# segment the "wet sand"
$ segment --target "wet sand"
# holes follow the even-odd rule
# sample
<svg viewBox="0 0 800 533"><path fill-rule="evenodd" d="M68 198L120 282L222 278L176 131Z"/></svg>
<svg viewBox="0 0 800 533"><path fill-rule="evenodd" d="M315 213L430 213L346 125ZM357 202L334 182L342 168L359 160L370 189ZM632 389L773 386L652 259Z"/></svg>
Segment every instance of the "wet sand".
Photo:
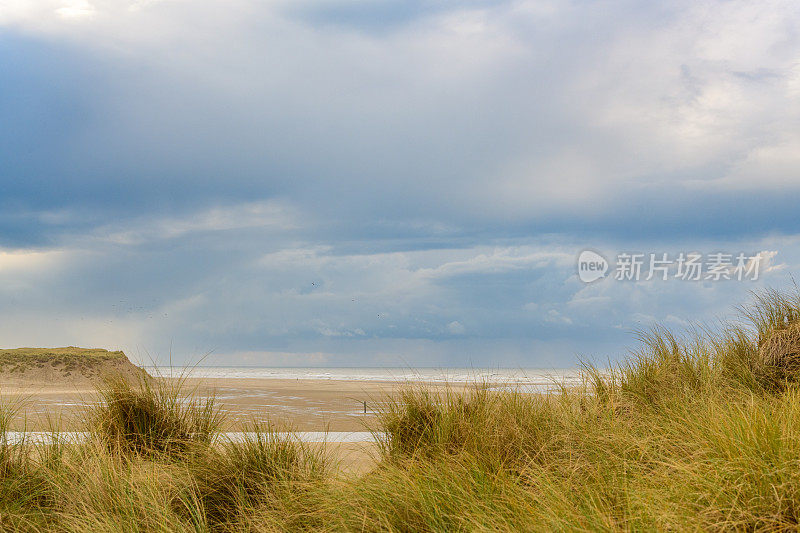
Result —
<svg viewBox="0 0 800 533"><path fill-rule="evenodd" d="M225 416L224 431L240 431L252 422L271 422L281 431L290 430L305 432L361 432L376 429L376 411L405 384L400 382L290 379L229 378L189 378L184 381L185 390L200 398L214 397L219 409ZM88 407L99 401L96 391L88 387L70 387L62 385L32 384L24 387L0 385L0 401L16 407L18 411L13 424L15 430L44 431L57 426L63 430L84 430ZM346 472L361 473L369 469L374 462L376 447L374 442L325 443L327 450ZM441 383L428 383L428 387L439 390L446 386ZM458 388L465 386L456 384L449 387Z"/></svg>
<svg viewBox="0 0 800 533"><path fill-rule="evenodd" d="M253 421L269 421L285 429L301 431L366 431L375 425L375 412L398 387L399 383L328 380L312 380L203 378L205 379L186 379L186 388L194 388L202 398L214 394L219 407L226 415L229 424L236 426Z"/></svg>
<svg viewBox="0 0 800 533"><path fill-rule="evenodd" d="M240 378L189 378L184 380L184 389L198 398L215 397L216 403L226 420L225 430L238 430L250 422L271 422L282 430L347 432L371 430L375 427L375 412L404 384L399 382ZM70 429L76 429L85 418L85 409L98 401L96 390L88 387L67 387L63 385L34 384L23 387L0 386L0 398L6 403L16 404L19 408L18 419L25 419L27 429L43 430L48 428L49 421L60 420ZM424 386L436 389L445 388L442 383L431 383ZM464 385L453 384L450 388L460 388Z"/></svg>

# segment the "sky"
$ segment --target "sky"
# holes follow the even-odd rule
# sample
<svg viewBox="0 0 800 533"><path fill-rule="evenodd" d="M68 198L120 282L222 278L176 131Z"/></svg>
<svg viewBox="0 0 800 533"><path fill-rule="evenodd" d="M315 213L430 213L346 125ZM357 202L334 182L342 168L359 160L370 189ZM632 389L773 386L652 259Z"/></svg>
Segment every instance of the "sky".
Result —
<svg viewBox="0 0 800 533"><path fill-rule="evenodd" d="M800 8L795 1L711 1L141 0L0 0L0 346L89 346L123 350L138 363L277 366L349 366L570 367L581 361L614 362L636 348L635 332L660 324L679 330L732 318L754 289L790 287L800 261ZM667 279L616 280L619 253L676 257L682 252L758 256L758 279L682 280L672 268ZM577 256L589 248L610 262L607 276L588 284L578 278Z"/></svg>

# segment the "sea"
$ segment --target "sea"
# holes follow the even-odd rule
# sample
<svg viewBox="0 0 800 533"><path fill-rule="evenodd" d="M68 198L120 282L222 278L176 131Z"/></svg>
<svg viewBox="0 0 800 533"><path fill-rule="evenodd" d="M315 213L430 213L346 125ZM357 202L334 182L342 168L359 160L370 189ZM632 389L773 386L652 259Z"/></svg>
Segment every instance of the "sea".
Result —
<svg viewBox="0 0 800 533"><path fill-rule="evenodd" d="M246 379L327 380L385 382L474 383L483 383L496 387L512 387L523 391L538 392L562 385L568 386L578 384L581 378L578 368L564 369L532 368L421 368L355 367L351 368L339 367L323 368L285 367L235 367L203 366L180 368L145 366L145 370L153 376L172 377Z"/></svg>

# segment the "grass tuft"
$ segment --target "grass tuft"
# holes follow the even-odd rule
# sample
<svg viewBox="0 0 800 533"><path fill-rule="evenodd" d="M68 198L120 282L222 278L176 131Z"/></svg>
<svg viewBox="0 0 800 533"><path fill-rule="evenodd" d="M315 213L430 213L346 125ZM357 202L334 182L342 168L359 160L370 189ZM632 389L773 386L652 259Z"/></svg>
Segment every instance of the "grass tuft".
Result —
<svg viewBox="0 0 800 533"><path fill-rule="evenodd" d="M190 467L194 478L196 499L202 507L206 519L213 525L246 521L248 513L252 514L254 510L267 508L279 512L289 502L313 485L320 483L328 474L328 462L322 450L314 448L290 436L276 432L273 426L254 424L246 428L243 442L226 442L216 447L208 447L204 454L194 457Z"/></svg>
<svg viewBox="0 0 800 533"><path fill-rule="evenodd" d="M438 394L421 387L407 387L394 398L390 398L379 415L382 432L378 438L382 455L386 461L424 460L443 455L469 455L478 460L487 461L494 468L516 468L533 460L542 460L542 455L558 436L563 420L558 415L558 398L527 395L516 391L491 391L485 384L470 386L465 392L449 388Z"/></svg>
<svg viewBox="0 0 800 533"><path fill-rule="evenodd" d="M214 398L199 400L183 392L184 383L182 379L171 381L140 377L136 382L116 376L105 380L99 390L101 401L93 414L90 430L111 450L126 455L143 455L147 456L182 457L197 444L208 445L223 421L214 403Z"/></svg>

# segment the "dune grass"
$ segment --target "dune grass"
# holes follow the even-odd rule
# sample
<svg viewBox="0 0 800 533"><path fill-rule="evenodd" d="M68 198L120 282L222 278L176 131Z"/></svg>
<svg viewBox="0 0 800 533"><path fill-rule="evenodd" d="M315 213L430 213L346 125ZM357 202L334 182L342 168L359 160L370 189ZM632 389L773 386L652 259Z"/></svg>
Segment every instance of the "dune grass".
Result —
<svg viewBox="0 0 800 533"><path fill-rule="evenodd" d="M795 531L800 523L800 335L800 297L771 291L756 295L752 306L742 309L742 320L711 331L700 329L681 335L659 327L640 335L640 348L619 365L603 370L585 364L582 385L539 395L495 390L478 383L468 391L435 393L423 386L409 386L388 400L375 429L379 439L379 459L373 471L359 477L339 475L322 448L310 446L261 424L248 428L248 439L239 443L214 441L221 419L212 402L198 402L178 386L159 381L107 381L100 389L101 400L88 417L88 442L27 446L5 442L0 447L0 529L26 531L221 531ZM0 408L0 431L4 436L11 411Z"/></svg>
<svg viewBox="0 0 800 533"><path fill-rule="evenodd" d="M202 445L208 445L222 423L222 418L215 408L213 397L206 400L198 400L183 391L185 380L181 378L169 381L140 376L134 380L110 375L99 388L100 402L89 415L91 422L88 429L113 452L118 452L124 456L131 455L159 456L165 459L183 456Z"/></svg>
<svg viewBox="0 0 800 533"><path fill-rule="evenodd" d="M69 370L97 367L108 361L128 361L123 352L119 351L110 352L103 349L88 349L73 347L64 347L62 348L30 348L0 349L0 370L7 370L11 372L21 372L28 368L41 368L47 366L59 367Z"/></svg>

